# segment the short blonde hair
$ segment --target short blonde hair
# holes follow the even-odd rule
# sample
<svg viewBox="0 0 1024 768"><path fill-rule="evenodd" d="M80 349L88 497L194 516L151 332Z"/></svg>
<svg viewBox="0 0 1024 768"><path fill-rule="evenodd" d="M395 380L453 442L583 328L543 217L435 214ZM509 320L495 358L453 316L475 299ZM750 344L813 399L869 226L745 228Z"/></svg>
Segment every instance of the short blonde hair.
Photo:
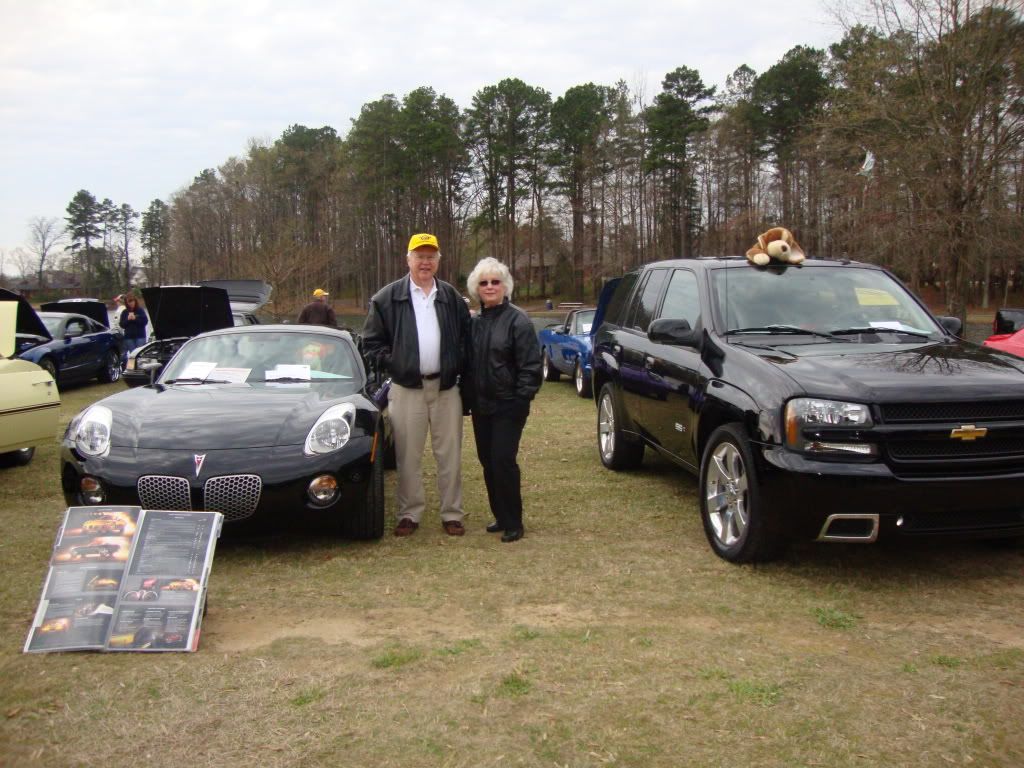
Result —
<svg viewBox="0 0 1024 768"><path fill-rule="evenodd" d="M481 301L478 291L478 283L483 275L497 275L505 287L505 295L510 301L513 293L514 281L507 266L493 257L484 257L474 268L467 279L467 291L471 298L479 302Z"/></svg>

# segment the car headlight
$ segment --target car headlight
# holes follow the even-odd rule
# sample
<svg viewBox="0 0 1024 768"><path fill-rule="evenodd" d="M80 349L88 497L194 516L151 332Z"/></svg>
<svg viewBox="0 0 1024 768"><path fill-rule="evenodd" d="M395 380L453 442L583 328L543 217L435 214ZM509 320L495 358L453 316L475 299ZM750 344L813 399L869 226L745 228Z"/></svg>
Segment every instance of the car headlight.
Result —
<svg viewBox="0 0 1024 768"><path fill-rule="evenodd" d="M349 440L356 413L355 406L351 403L345 403L329 408L320 416L308 434L304 446L304 454L310 456L329 453L338 450L344 446Z"/></svg>
<svg viewBox="0 0 1024 768"><path fill-rule="evenodd" d="M112 414L110 410L103 406L96 405L89 408L77 417L68 428L69 435L74 441L76 447L81 453L91 456L103 456L109 451L111 434Z"/></svg>
<svg viewBox="0 0 1024 768"><path fill-rule="evenodd" d="M795 398L787 403L784 416L786 446L791 449L813 454L837 456L873 456L877 454L877 448L874 444L862 441L856 432L873 427L869 407L862 404L811 398ZM841 433L847 430L851 432L848 439Z"/></svg>

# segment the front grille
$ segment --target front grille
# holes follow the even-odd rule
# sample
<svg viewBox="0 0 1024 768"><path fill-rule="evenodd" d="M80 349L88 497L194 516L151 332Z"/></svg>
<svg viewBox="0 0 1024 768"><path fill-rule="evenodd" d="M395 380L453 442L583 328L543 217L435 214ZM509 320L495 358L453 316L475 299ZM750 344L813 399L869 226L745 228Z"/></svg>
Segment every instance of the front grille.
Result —
<svg viewBox="0 0 1024 768"><path fill-rule="evenodd" d="M894 459L904 461L936 459L973 459L977 458L1024 459L1024 438L1016 437L987 437L979 440L965 441L948 439L942 440L918 440L894 441L889 444L889 453Z"/></svg>
<svg viewBox="0 0 1024 768"><path fill-rule="evenodd" d="M887 424L937 422L973 423L977 421L1001 421L1024 420L1024 400L1004 401L939 403L902 403L881 405L879 409L882 422Z"/></svg>
<svg viewBox="0 0 1024 768"><path fill-rule="evenodd" d="M140 477L137 483L137 489L142 507L147 509L191 511L190 485L186 478L170 476L151 475Z"/></svg>
<svg viewBox="0 0 1024 768"><path fill-rule="evenodd" d="M227 520L238 520L251 516L255 511L261 495L262 481L258 475L250 474L232 475L209 478L204 485L205 510L223 513Z"/></svg>

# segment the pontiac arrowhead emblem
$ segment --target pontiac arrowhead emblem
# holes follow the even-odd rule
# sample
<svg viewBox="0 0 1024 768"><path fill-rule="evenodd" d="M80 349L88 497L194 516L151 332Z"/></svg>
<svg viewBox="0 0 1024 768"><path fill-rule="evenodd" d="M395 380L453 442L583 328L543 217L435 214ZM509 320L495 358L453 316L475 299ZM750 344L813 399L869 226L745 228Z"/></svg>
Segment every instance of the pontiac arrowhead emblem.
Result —
<svg viewBox="0 0 1024 768"><path fill-rule="evenodd" d="M950 431L950 439L957 439L967 441L973 441L978 438L987 436L987 428L983 427L979 428L972 424L967 425L963 425Z"/></svg>
<svg viewBox="0 0 1024 768"><path fill-rule="evenodd" d="M206 454L195 454L194 457L195 473L196 477L199 477L204 461L206 457Z"/></svg>

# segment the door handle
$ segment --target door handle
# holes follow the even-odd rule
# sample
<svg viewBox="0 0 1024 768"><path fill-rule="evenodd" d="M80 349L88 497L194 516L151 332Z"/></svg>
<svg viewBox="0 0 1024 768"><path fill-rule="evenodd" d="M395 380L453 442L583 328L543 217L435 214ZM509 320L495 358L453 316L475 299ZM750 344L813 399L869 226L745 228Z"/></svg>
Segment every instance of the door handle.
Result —
<svg viewBox="0 0 1024 768"><path fill-rule="evenodd" d="M33 386L41 386L39 385L52 386L54 383L52 379L51 380L45 381L41 381L33 382Z"/></svg>

